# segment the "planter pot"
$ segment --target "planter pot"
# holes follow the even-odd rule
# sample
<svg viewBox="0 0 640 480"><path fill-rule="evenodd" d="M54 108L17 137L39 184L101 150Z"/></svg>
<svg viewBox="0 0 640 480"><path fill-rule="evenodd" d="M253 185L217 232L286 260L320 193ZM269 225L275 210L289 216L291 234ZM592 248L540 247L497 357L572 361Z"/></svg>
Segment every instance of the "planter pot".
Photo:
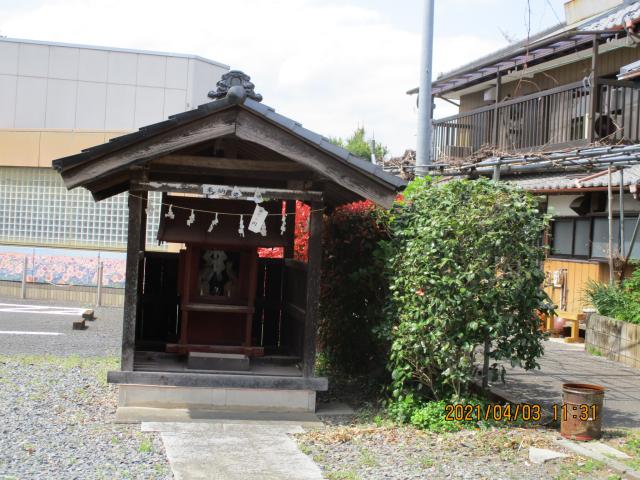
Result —
<svg viewBox="0 0 640 480"><path fill-rule="evenodd" d="M635 368L640 368L640 325L633 324L597 314L591 314L588 320L585 339L585 348L590 352Z"/></svg>

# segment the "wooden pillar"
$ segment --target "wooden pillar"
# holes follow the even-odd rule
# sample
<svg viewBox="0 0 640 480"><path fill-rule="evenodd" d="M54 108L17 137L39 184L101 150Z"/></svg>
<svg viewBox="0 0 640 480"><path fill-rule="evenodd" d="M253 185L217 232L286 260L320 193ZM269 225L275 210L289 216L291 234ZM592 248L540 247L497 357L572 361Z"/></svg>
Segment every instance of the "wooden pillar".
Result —
<svg viewBox="0 0 640 480"><path fill-rule="evenodd" d="M598 40L598 36L594 34L592 49L591 80L589 104L588 109L588 122L587 139L589 143L593 143L595 140L595 119L598 107L597 96L598 98Z"/></svg>
<svg viewBox="0 0 640 480"><path fill-rule="evenodd" d="M496 96L493 109L494 115L494 120L492 136L493 144L494 148L498 149L499 131L499 107L501 92L502 83L500 70L498 67L497 71L496 82Z"/></svg>
<svg viewBox="0 0 640 480"><path fill-rule="evenodd" d="M303 375L307 378L315 375L317 321L318 307L320 294L322 251L323 221L323 215L324 205L322 201L311 201L311 207L309 229L307 276L306 309L303 348Z"/></svg>
<svg viewBox="0 0 640 480"><path fill-rule="evenodd" d="M141 292L142 270L142 263L144 256L146 225L146 216L145 212L147 192L134 191L129 193L128 200L128 208L129 212L125 286L121 365L121 371L132 371L134 363L135 338L136 324L141 300L138 296Z"/></svg>

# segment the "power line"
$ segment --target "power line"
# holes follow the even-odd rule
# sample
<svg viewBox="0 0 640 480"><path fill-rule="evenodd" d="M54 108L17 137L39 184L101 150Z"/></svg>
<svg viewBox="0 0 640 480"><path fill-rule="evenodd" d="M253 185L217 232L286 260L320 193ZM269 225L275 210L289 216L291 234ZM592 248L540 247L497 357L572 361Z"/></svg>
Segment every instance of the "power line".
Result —
<svg viewBox="0 0 640 480"><path fill-rule="evenodd" d="M545 1L550 8L555 17L558 22L559 23L563 23L563 22L560 18L555 9L550 1L551 0L545 0Z"/></svg>

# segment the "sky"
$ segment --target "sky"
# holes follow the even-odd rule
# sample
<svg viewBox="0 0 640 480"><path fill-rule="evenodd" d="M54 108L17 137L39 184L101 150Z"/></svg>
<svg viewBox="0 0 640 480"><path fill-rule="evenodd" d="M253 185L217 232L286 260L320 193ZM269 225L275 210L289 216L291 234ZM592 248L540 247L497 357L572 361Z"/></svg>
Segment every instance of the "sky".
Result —
<svg viewBox="0 0 640 480"><path fill-rule="evenodd" d="M368 135L387 146L391 155L400 155L408 148L415 148L417 123L416 98L406 95L406 91L418 85L423 0L67 0L0 0L0 34L7 37L192 54L219 61L249 74L266 104L310 129L328 137L347 137L359 126L364 126ZM436 76L503 47L509 43L553 25L564 19L563 0L435 0L435 15L433 72ZM449 104L438 102L433 116L440 117L456 113Z"/></svg>

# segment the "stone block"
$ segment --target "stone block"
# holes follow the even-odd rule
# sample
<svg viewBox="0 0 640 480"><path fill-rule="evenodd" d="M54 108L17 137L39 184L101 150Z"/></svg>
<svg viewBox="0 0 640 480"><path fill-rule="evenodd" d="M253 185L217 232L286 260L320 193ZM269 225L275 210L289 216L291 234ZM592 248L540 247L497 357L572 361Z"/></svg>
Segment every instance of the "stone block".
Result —
<svg viewBox="0 0 640 480"><path fill-rule="evenodd" d="M213 388L191 387L178 387L119 384L119 407L140 407L170 409L200 409L224 411L263 412L315 412L316 392L312 390L294 390Z"/></svg>
<svg viewBox="0 0 640 480"><path fill-rule="evenodd" d="M87 328L85 323L85 319L80 319L82 320L74 321L72 326L73 330L83 330Z"/></svg>
<svg viewBox="0 0 640 480"><path fill-rule="evenodd" d="M248 371L250 368L250 360L246 355L238 354L208 353L198 352L190 352L187 365L189 369L200 370L217 370L240 371Z"/></svg>
<svg viewBox="0 0 640 480"><path fill-rule="evenodd" d="M553 460L567 457L567 455L563 453L551 450L533 447L530 447L529 452L529 459L532 463L537 464L541 464Z"/></svg>

